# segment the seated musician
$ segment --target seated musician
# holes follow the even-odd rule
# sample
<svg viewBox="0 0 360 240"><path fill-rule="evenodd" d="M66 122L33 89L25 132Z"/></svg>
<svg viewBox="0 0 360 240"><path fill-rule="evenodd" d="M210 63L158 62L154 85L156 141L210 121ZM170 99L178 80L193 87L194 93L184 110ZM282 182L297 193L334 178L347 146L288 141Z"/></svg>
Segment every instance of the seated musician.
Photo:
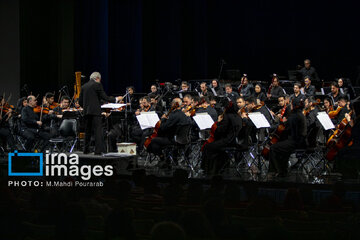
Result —
<svg viewBox="0 0 360 240"><path fill-rule="evenodd" d="M253 90L253 85L250 83L249 82L248 78L245 74L242 79L242 86L240 92L240 96L244 97L246 98L251 96L252 94L253 96L254 88Z"/></svg>
<svg viewBox="0 0 360 240"><path fill-rule="evenodd" d="M150 144L147 148L148 152L152 153L160 157L162 164L166 165L164 157L162 151L165 147L174 143L174 136L182 127L190 124L189 118L185 114L181 109L182 102L180 98L174 98L172 102L172 107L175 108L169 115L168 117L164 114L161 119L161 122L157 137L153 138Z"/></svg>
<svg viewBox="0 0 360 240"><path fill-rule="evenodd" d="M201 113L205 112L209 114L211 118L215 121L217 121L218 115L216 111L213 107L210 106L209 98L207 97L202 97L200 100L202 103L196 111L196 113Z"/></svg>
<svg viewBox="0 0 360 240"><path fill-rule="evenodd" d="M355 99L351 104L352 114L345 114L345 117L349 125L345 129L349 128L350 136L347 134L341 134L344 136L336 140L341 144L345 146L339 150L335 157L334 171L342 173L343 177L350 179L354 179L358 178L358 174L360 170L359 158L360 146L360 103L359 99ZM351 142L353 144L348 144Z"/></svg>
<svg viewBox="0 0 360 240"><path fill-rule="evenodd" d="M17 103L17 106L15 111L20 114L19 117L21 117L21 112L23 108L27 106L27 98L25 97L23 97L19 99Z"/></svg>
<svg viewBox="0 0 360 240"><path fill-rule="evenodd" d="M280 177L286 177L287 173L288 160L292 152L294 152L297 147L305 145L305 138L307 133L306 120L303 114L303 102L298 99L294 99L292 103L292 111L289 117L285 123L285 128L288 133L288 138L275 144L271 145L269 158L270 156L269 174L274 174Z"/></svg>
<svg viewBox="0 0 360 240"><path fill-rule="evenodd" d="M339 86L336 82L332 82L331 85L331 91L328 95L333 102L334 107L337 107L338 101L340 97L343 97L343 94L341 94Z"/></svg>
<svg viewBox="0 0 360 240"><path fill-rule="evenodd" d="M317 136L318 131L314 130L319 128L319 124L317 119L317 115L319 111L316 100L313 96L309 96L311 97L306 98L304 104L305 102L305 105L304 114L306 118L307 132L307 147L314 147L316 146Z"/></svg>
<svg viewBox="0 0 360 240"><path fill-rule="evenodd" d="M332 111L333 111L333 106L332 102L330 98L326 97L323 102L324 108L324 110L328 113Z"/></svg>
<svg viewBox="0 0 360 240"><path fill-rule="evenodd" d="M151 86L151 91L148 95L148 96L153 95L158 96L156 95L160 95L160 94L158 90L156 85L154 84L152 85Z"/></svg>
<svg viewBox="0 0 360 240"><path fill-rule="evenodd" d="M304 87L302 88L303 92L303 94L307 97L311 96L315 96L316 90L315 86L313 85L311 85L311 78L308 76L306 76L304 80Z"/></svg>
<svg viewBox="0 0 360 240"><path fill-rule="evenodd" d="M290 99L289 95L285 94L287 95L282 95L278 97L278 106L273 110L275 111L270 111L270 112L274 118L275 122L283 122L284 119L288 118L289 115L291 111L291 107L289 97Z"/></svg>
<svg viewBox="0 0 360 240"><path fill-rule="evenodd" d="M150 102L152 107L151 111L155 111L159 116L161 116L163 112L163 109L161 99L159 103L158 98L160 97L157 95L149 95L150 99Z"/></svg>
<svg viewBox="0 0 360 240"><path fill-rule="evenodd" d="M42 127L43 122L39 120L39 116L33 110L37 103L35 96L31 95L27 98L28 105L22 109L21 115L22 135L26 140L25 147L27 151L31 151L36 137L38 137L43 140L44 140L44 143L41 150L44 151L46 147L51 136L50 133L46 132Z"/></svg>
<svg viewBox="0 0 360 240"><path fill-rule="evenodd" d="M333 114L329 113L329 116L331 116L332 121L334 124L335 125L339 124L344 118L346 113L349 113L349 109L347 103L347 97L343 96L342 96L338 98L338 102L337 104L338 106L336 110L332 112L336 112L336 114L332 117L331 115Z"/></svg>
<svg viewBox="0 0 360 240"><path fill-rule="evenodd" d="M210 91L209 90L207 86L206 82L202 82L200 85L201 93L200 91L200 96L203 97L207 97L215 95Z"/></svg>
<svg viewBox="0 0 360 240"><path fill-rule="evenodd" d="M60 104L56 107L53 110L54 113L52 118L53 122L52 127L57 131L56 135L58 135L59 131L58 132L61 122L62 122L63 112L65 110L69 108L70 102L70 98L67 96L63 96L61 99Z"/></svg>
<svg viewBox="0 0 360 240"><path fill-rule="evenodd" d="M252 129L250 126L250 122L251 122L248 117L247 114L248 111L246 107L246 103L244 97L238 97L236 101L237 109L237 113L242 119L242 127L239 133L238 138L239 143L241 143L241 146L239 146L245 150L248 148L249 142L249 136Z"/></svg>
<svg viewBox="0 0 360 240"><path fill-rule="evenodd" d="M256 84L254 90L255 88L253 95L251 96L254 96L257 100L258 98L261 102L265 102L266 98L266 96L262 90L262 88L261 84Z"/></svg>
<svg viewBox="0 0 360 240"><path fill-rule="evenodd" d="M0 97L0 137L3 142L4 150L7 151L7 144L10 148L11 152L16 149L15 142L10 130L10 126L9 121L12 116L13 112L14 111L10 108L6 108L6 103L5 99L1 96Z"/></svg>
<svg viewBox="0 0 360 240"><path fill-rule="evenodd" d="M54 100L54 93L49 92L45 94L45 99L48 104L49 109L51 110L58 106L58 105Z"/></svg>
<svg viewBox="0 0 360 240"><path fill-rule="evenodd" d="M304 101L306 97L302 94L300 90L301 86L302 85L298 82L295 83L293 88L294 92L290 97L290 102L294 100L295 99L300 101Z"/></svg>
<svg viewBox="0 0 360 240"><path fill-rule="evenodd" d="M183 109L185 109L190 108L193 104L193 97L189 94L185 95L183 98L183 102L182 100L183 104Z"/></svg>
<svg viewBox="0 0 360 240"><path fill-rule="evenodd" d="M131 106L132 110L134 110L138 108L139 107L139 103L138 100L134 94L135 90L136 89L132 86L128 86L130 87L127 87L128 95L129 93L130 103L127 103L127 105Z"/></svg>
<svg viewBox="0 0 360 240"><path fill-rule="evenodd" d="M181 84L181 88L180 92L185 92L190 91L190 89L189 85L187 81L182 81Z"/></svg>
<svg viewBox="0 0 360 240"><path fill-rule="evenodd" d="M236 92L234 92L231 84L225 84L225 93L226 91L225 96L228 97L234 104L236 101L237 97L239 97L239 94Z"/></svg>
<svg viewBox="0 0 360 240"><path fill-rule="evenodd" d="M273 79L270 92L271 93L267 94L268 99L277 100L280 95L282 95L286 94L285 90L280 86L279 78L276 76L274 76Z"/></svg>
<svg viewBox="0 0 360 240"><path fill-rule="evenodd" d="M209 175L213 175L218 174L221 169L225 163L224 158L226 154L223 148L231 146L236 144L236 138L239 134L242 127L242 119L237 113L234 106L233 107L231 103L231 107L227 107L226 112L218 117L217 127L214 133L214 141L205 145L203 151L202 169Z"/></svg>
<svg viewBox="0 0 360 240"><path fill-rule="evenodd" d="M222 109L220 105L220 104L217 103L216 97L212 96L210 96L209 99L210 107L211 107L216 110L216 111L219 116L222 112Z"/></svg>
<svg viewBox="0 0 360 240"><path fill-rule="evenodd" d="M140 126L137 121L133 125L131 129L130 140L136 143L138 148L138 152L141 152L143 150L145 138L153 132L154 131L150 128L142 130ZM145 97L139 99L140 107L140 108L136 110L135 115L139 115L144 112L155 111L155 106L151 104L151 101L149 96L145 96ZM110 151L116 151L116 144L117 140L121 135L121 126L119 123L119 125L111 129L108 136L109 136L110 146Z"/></svg>
<svg viewBox="0 0 360 240"><path fill-rule="evenodd" d="M224 94L224 92L222 88L221 88L219 83L217 79L213 79L211 83L211 87L210 88L214 95L219 96L225 95Z"/></svg>
<svg viewBox="0 0 360 240"><path fill-rule="evenodd" d="M309 59L305 59L304 62L304 67L301 67L301 65L297 71L297 73L299 80L305 79L306 76L309 76L314 82L317 86L319 84L320 80L316 71L314 67L311 66L311 63Z"/></svg>

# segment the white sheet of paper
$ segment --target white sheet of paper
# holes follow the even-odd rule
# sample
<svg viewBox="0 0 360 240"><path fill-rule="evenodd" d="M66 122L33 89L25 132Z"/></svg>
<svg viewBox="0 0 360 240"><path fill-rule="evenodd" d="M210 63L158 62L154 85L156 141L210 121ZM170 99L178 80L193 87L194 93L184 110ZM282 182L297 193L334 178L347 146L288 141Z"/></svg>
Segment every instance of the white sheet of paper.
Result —
<svg viewBox="0 0 360 240"><path fill-rule="evenodd" d="M200 130L210 129L214 123L213 119L211 117L208 113L199 113L192 117L198 126Z"/></svg>
<svg viewBox="0 0 360 240"><path fill-rule="evenodd" d="M323 111L324 112L318 112L317 117L317 118L321 124L323 126L324 130L334 129L335 127L333 123L327 113Z"/></svg>
<svg viewBox="0 0 360 240"><path fill-rule="evenodd" d="M256 127L257 128L269 128L270 126L269 122L267 120L263 114L259 112L255 112L253 113L249 113L248 115L250 119L254 124Z"/></svg>
<svg viewBox="0 0 360 240"><path fill-rule="evenodd" d="M144 112L139 115L136 116L137 119L139 123L142 130L149 128L154 128L157 122L160 120L156 112L151 111L153 112Z"/></svg>
<svg viewBox="0 0 360 240"><path fill-rule="evenodd" d="M111 103L107 103L109 104L104 104L100 107L103 108L107 108L114 109L126 106L126 104Z"/></svg>

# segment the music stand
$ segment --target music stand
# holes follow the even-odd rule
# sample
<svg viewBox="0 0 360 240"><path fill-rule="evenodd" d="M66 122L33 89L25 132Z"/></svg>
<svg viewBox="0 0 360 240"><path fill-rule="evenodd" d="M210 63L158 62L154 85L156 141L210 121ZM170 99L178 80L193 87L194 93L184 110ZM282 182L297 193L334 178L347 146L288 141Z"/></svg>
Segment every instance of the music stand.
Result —
<svg viewBox="0 0 360 240"><path fill-rule="evenodd" d="M259 133L260 129L263 129L270 128L270 124L262 113L258 112L248 113L249 118L253 124L254 124L258 131L257 132L257 142L256 147L257 145L256 153L257 167L259 171L259 176L261 176L262 170L261 156L260 147Z"/></svg>

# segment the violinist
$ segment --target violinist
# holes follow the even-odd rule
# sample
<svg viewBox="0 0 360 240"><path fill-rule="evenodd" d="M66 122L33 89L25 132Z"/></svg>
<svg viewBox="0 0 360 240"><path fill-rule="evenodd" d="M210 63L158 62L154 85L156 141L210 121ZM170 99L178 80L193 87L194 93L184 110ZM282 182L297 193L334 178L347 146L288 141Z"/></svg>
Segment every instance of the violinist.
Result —
<svg viewBox="0 0 360 240"><path fill-rule="evenodd" d="M306 76L304 80L304 87L302 89L303 94L308 97L311 96L315 96L316 90L315 86L313 85L311 85L311 78L308 76Z"/></svg>
<svg viewBox="0 0 360 240"><path fill-rule="evenodd" d="M305 145L305 138L307 133L306 120L303 114L303 102L298 99L294 99L292 102L292 111L289 117L285 123L285 128L288 133L288 138L284 140L271 145L269 158L270 156L269 174L271 175L275 174L275 176L282 177L286 177L287 173L287 168L288 160L291 154L297 147Z"/></svg>
<svg viewBox="0 0 360 240"><path fill-rule="evenodd" d="M246 107L248 112L258 112L262 113L270 124L272 123L272 117L269 111L265 105L258 104L257 99L254 98L254 97L250 97L246 99Z"/></svg>
<svg viewBox="0 0 360 240"><path fill-rule="evenodd" d="M187 109L191 108L191 107L193 104L193 97L189 94L188 94L184 96L183 99L183 111L187 111Z"/></svg>
<svg viewBox="0 0 360 240"><path fill-rule="evenodd" d="M205 112L209 114L211 118L215 121L217 120L218 115L216 111L212 106L211 108L210 102L208 97L202 97L200 101L202 103L197 110L196 113L200 113Z"/></svg>
<svg viewBox="0 0 360 240"><path fill-rule="evenodd" d="M160 99L160 103L157 95L150 95L149 98L150 96L150 101L152 108L151 112L152 111L156 111L156 112L159 116L159 117L161 116L163 112L163 108L161 103L162 103Z"/></svg>
<svg viewBox="0 0 360 240"><path fill-rule="evenodd" d="M161 118L161 124L158 133L157 137L153 138L151 142L147 148L148 152L152 153L160 157L160 159L162 167L168 167L168 162L165 162L164 156L162 151L165 147L174 143L174 137L177 132L182 128L191 124L189 119L181 109L182 102L180 98L174 98L171 105L173 110L168 117L165 113Z"/></svg>
<svg viewBox="0 0 360 240"><path fill-rule="evenodd" d="M334 107L337 107L337 104L340 97L343 97L343 94L341 94L340 89L338 83L334 82L332 82L331 85L331 91L328 95L333 102Z"/></svg>
<svg viewBox="0 0 360 240"><path fill-rule="evenodd" d="M250 83L249 82L247 75L244 75L242 78L241 82L241 86L240 95L241 96L246 98L251 96L252 94L253 96L254 88L253 90L253 85Z"/></svg>
<svg viewBox="0 0 360 240"><path fill-rule="evenodd" d="M209 99L210 107L216 110L217 115L220 115L222 113L222 109L217 102L216 97L214 96L210 96Z"/></svg>
<svg viewBox="0 0 360 240"><path fill-rule="evenodd" d="M214 141L205 145L203 151L203 156L202 167L206 174L211 175L218 174L221 169L225 164L224 157L227 154L223 151L225 147L231 146L236 144L236 139L240 132L242 128L242 121L241 117L237 113L235 107L229 104L224 114L219 115L216 123L217 127L214 133Z"/></svg>
<svg viewBox="0 0 360 240"><path fill-rule="evenodd" d="M254 90L253 96L257 99L258 99L262 102L265 102L266 98L266 97L263 91L262 92L262 88L261 84L256 84Z"/></svg>
<svg viewBox="0 0 360 240"><path fill-rule="evenodd" d="M22 130L21 128L22 135L26 140L25 144L25 148L27 151L31 151L35 140L38 137L44 141L44 143L42 147L42 151L45 149L51 136L48 132L45 131L41 128L43 124L42 119L39 119L39 115L38 115L34 112L34 108L37 104L37 100L36 100L35 96L31 95L27 98L28 105L22 109L21 116L21 122Z"/></svg>
<svg viewBox="0 0 360 240"><path fill-rule="evenodd" d="M330 98L326 97L323 102L325 112L326 111L329 115L329 112L333 111L333 107L332 102Z"/></svg>
<svg viewBox="0 0 360 240"><path fill-rule="evenodd" d="M12 111L12 110L6 102L4 98L1 95L0 100L1 98L0 103L1 103L0 108L1 112L0 117L0 138L2 139L5 146L5 151L7 150L6 147L6 143L10 148L10 150L11 152L16 149L15 142L10 130L9 118L11 117Z"/></svg>
<svg viewBox="0 0 360 240"><path fill-rule="evenodd" d="M272 111L270 111L276 122L283 122L289 115L291 111L291 105L289 104L290 100L289 99L289 95L285 94L287 95L282 95L278 97L278 106L276 109L278 110L273 110L277 112L275 113Z"/></svg>
<svg viewBox="0 0 360 240"><path fill-rule="evenodd" d="M290 97L290 102L295 99L299 100L300 101L304 101L305 99L305 95L302 94L300 90L301 86L302 85L298 82L297 82L293 84L295 85L294 86L293 88L294 92Z"/></svg>
<svg viewBox="0 0 360 240"><path fill-rule="evenodd" d="M281 95L282 95L286 94L285 90L280 86L280 84L278 76L274 76L272 81L270 93L267 94L268 99L272 99L275 100Z"/></svg>
<svg viewBox="0 0 360 240"><path fill-rule="evenodd" d="M52 116L53 123L52 126L56 131L55 133L54 131L54 135L56 135L58 134L58 130L60 126L62 119L63 115L63 111L68 109L70 104L70 98L67 96L63 96L61 99L60 103L57 107L53 109L54 113Z"/></svg>
<svg viewBox="0 0 360 240"><path fill-rule="evenodd" d="M212 92L214 95L215 96L220 96L224 95L224 92L222 88L221 88L219 83L217 79L213 79L211 82L211 86L210 88Z"/></svg>
<svg viewBox="0 0 360 240"><path fill-rule="evenodd" d="M246 105L245 99L242 97L238 97L236 101L237 109L237 114L241 117L242 121L242 127L240 131L238 136L238 140L242 142L242 144L241 146L244 150L248 148L249 141L249 137L251 130L251 128L249 122L251 122L248 118L247 114L248 112Z"/></svg>
<svg viewBox="0 0 360 240"><path fill-rule="evenodd" d="M341 96L338 100L338 108L335 110L336 114L333 118L331 118L334 125L336 125L340 123L344 118L346 113L349 113L349 110L347 106L347 97ZM331 114L332 113L328 114L331 115Z"/></svg>
<svg viewBox="0 0 360 240"><path fill-rule="evenodd" d="M360 170L359 158L360 146L360 103L359 99L355 99L351 104L352 115L347 113L345 116L349 125L348 127L351 127L350 132L351 130L350 138L344 143L344 147L338 151L335 157L335 162L334 167L336 171L342 173L344 178L352 179L356 179ZM350 146L346 142L353 142Z"/></svg>
<svg viewBox="0 0 360 240"><path fill-rule="evenodd" d="M49 92L45 94L45 99L47 103L50 110L51 110L58 106L59 104L54 101L54 97L55 97L53 93Z"/></svg>
<svg viewBox="0 0 360 240"><path fill-rule="evenodd" d="M21 117L21 112L23 108L27 106L27 98L25 97L23 97L19 99L17 103L16 112L20 113L19 117Z"/></svg>
<svg viewBox="0 0 360 240"><path fill-rule="evenodd" d="M202 97L207 97L215 95L210 91L209 91L206 83L204 82L203 81L200 85L201 92L200 95Z"/></svg>

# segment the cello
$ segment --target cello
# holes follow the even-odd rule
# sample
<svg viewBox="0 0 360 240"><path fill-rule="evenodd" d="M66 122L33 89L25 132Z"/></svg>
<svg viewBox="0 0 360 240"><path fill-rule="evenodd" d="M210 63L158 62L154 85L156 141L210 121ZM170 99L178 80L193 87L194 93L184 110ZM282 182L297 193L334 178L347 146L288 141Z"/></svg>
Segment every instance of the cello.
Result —
<svg viewBox="0 0 360 240"><path fill-rule="evenodd" d="M344 118L339 124L334 132L329 138L326 144L326 145L329 150L328 150L325 158L329 161L332 162L339 150L347 146L351 146L352 145L351 134L352 128L350 124L347 119L348 118ZM353 112L352 110L349 114L351 116Z"/></svg>
<svg viewBox="0 0 360 240"><path fill-rule="evenodd" d="M152 140L153 139L158 136L159 129L161 124L161 118L156 124L154 128L154 130L152 134L145 140L144 144L145 148L149 148L148 147L150 144ZM168 117L172 111L173 111L179 107L179 104L176 102L171 108L165 116Z"/></svg>

